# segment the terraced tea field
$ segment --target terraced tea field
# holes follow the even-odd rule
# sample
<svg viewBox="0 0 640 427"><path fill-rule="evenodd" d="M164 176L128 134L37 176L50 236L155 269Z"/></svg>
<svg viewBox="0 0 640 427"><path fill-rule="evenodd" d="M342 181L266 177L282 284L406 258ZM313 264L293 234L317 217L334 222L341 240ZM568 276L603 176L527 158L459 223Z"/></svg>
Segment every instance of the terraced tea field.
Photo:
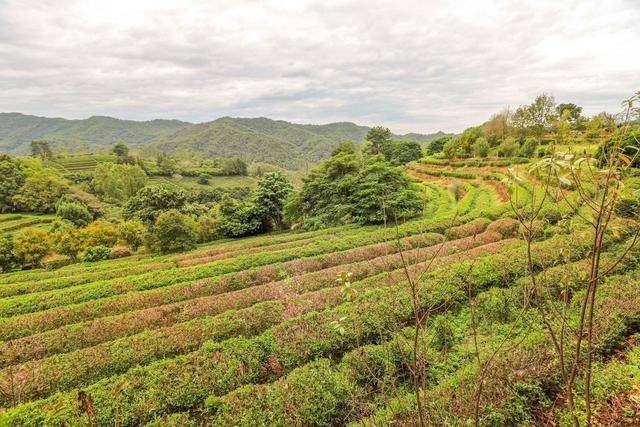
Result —
<svg viewBox="0 0 640 427"><path fill-rule="evenodd" d="M0 409L0 425L158 425L414 425L416 421L412 350L418 342L426 355L421 387L430 425L470 423L477 378L486 373L477 362L503 344L510 349L491 360L493 368L480 398L482 423L497 425L536 422L539 409L551 407L559 381L553 351L536 310L521 304L529 284L527 251L512 211L512 200L525 204L539 190L531 180L512 187L502 183L508 165L439 165L426 162L410 165L408 169L424 189L427 200L424 217L395 226L366 227L348 226L309 232L291 232L218 242L178 255L141 255L89 264L74 264L55 271L34 270L0 275ZM553 223L531 245L531 259L540 284L553 293L561 284L575 288L569 299L582 297L590 244L587 231L579 225L562 228ZM605 357L598 371L616 372L609 356L638 331L640 304L635 257L615 265L598 292L602 299L601 332L594 341ZM604 240L606 261L632 238L635 223L620 222ZM412 327L416 310L429 313L428 326L416 334ZM623 363L638 361L637 348L630 346ZM640 379L628 374L624 387L631 393ZM571 213L560 203L547 204L569 217Z"/></svg>
<svg viewBox="0 0 640 427"><path fill-rule="evenodd" d="M55 219L55 215L40 215L24 214L0 214L0 234L14 233L19 231L24 228L31 227L46 227Z"/></svg>

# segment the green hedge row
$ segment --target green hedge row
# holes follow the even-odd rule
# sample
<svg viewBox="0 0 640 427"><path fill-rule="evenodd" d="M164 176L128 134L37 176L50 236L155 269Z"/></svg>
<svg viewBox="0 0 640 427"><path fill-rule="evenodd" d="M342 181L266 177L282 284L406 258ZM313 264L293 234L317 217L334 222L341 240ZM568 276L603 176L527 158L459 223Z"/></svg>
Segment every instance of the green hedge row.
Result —
<svg viewBox="0 0 640 427"><path fill-rule="evenodd" d="M252 339L237 338L220 343L205 344L202 349L188 355L162 361L140 368L133 369L124 375L103 380L86 388L85 392L91 396L95 413L95 422L99 424L113 420L115 405L122 425L138 424L169 411L178 411L192 407L210 395L223 395L245 384L269 381L300 365L321 357L338 356L356 346L386 338L384 331L395 331L412 317L406 286L400 284L389 289L381 288L364 292L353 302L319 313L313 313L287 321ZM471 261L462 262L426 275L420 302L422 307L449 306L466 301L469 285L477 293L491 286L507 285L524 274L526 266L524 248L518 248ZM47 421L56 424L76 425L87 421L84 416L78 418L76 392L56 394L48 399L25 404L0 415L0 421L17 425ZM548 267L564 259L581 257L588 246L586 239L574 236L559 236L533 245L533 260L538 269ZM113 398L115 390L120 397L115 403Z"/></svg>

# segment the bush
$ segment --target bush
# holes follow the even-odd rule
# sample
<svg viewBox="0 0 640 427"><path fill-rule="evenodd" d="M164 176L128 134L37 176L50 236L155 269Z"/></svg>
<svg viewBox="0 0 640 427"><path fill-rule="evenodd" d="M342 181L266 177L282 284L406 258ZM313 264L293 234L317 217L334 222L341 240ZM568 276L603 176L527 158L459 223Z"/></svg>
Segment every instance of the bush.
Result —
<svg viewBox="0 0 640 427"><path fill-rule="evenodd" d="M153 245L160 251L164 253L174 252L187 250L195 247L198 238L197 227L196 223L189 217L180 213L177 210L173 209L159 215L153 227Z"/></svg>
<svg viewBox="0 0 640 427"><path fill-rule="evenodd" d="M518 154L522 157L526 157L530 158L534 156L538 147L538 140L532 137L527 137L524 142Z"/></svg>
<svg viewBox="0 0 640 427"><path fill-rule="evenodd" d="M159 185L145 187L138 191L135 196L128 200L123 209L123 216L127 219L132 219L137 218L146 223L153 223L161 212L173 209L180 209L185 205L187 198L186 192L181 188L174 185L161 184Z"/></svg>
<svg viewBox="0 0 640 427"><path fill-rule="evenodd" d="M497 152L500 157L513 157L517 154L520 147L516 139L512 137L508 137L497 147Z"/></svg>
<svg viewBox="0 0 640 427"><path fill-rule="evenodd" d="M15 237L14 242L14 249L13 253L20 263L27 265L32 265L36 266L40 264L41 260L51 251L51 236L46 232L40 229L34 228L27 228Z"/></svg>
<svg viewBox="0 0 640 427"><path fill-rule="evenodd" d="M118 236L118 230L114 225L103 220L96 220L83 229L82 232L83 246L86 248L90 246L104 246L111 247L117 242Z"/></svg>
<svg viewBox="0 0 640 427"><path fill-rule="evenodd" d="M110 251L109 259L114 259L126 257L132 255L132 253L130 249L126 247L122 246L118 246L111 248L111 253Z"/></svg>
<svg viewBox="0 0 640 427"><path fill-rule="evenodd" d="M211 175L210 175L206 173L199 174L197 182L202 185L208 185L211 178Z"/></svg>
<svg viewBox="0 0 640 427"><path fill-rule="evenodd" d="M78 201L69 200L65 198L61 198L59 202L56 205L56 214L61 218L69 221L76 226L81 227L85 226L93 220L93 216L86 205Z"/></svg>
<svg viewBox="0 0 640 427"><path fill-rule="evenodd" d="M68 189L67 184L61 179L53 175L43 172L37 172L28 177L23 185L17 193L12 197L12 202L16 209L27 212L50 213L55 212L56 203L60 198Z"/></svg>
<svg viewBox="0 0 640 427"><path fill-rule="evenodd" d="M277 166L268 163L260 162L254 162L249 166L248 171L249 176L256 177L260 177L266 173L271 172L281 172L282 170ZM341 145L339 144L334 148L334 150Z"/></svg>
<svg viewBox="0 0 640 427"><path fill-rule="evenodd" d="M0 235L0 272L6 272L10 271L17 266L18 261L14 254L14 243L11 235Z"/></svg>
<svg viewBox="0 0 640 427"><path fill-rule="evenodd" d="M208 242L219 239L221 235L219 228L219 222L218 218L213 217L209 216L203 216L198 219L198 242L203 243Z"/></svg>
<svg viewBox="0 0 640 427"><path fill-rule="evenodd" d="M81 259L86 262L95 262L104 260L108 259L111 253L111 248L104 246L99 245L97 246L91 246L86 249Z"/></svg>
<svg viewBox="0 0 640 427"><path fill-rule="evenodd" d="M145 227L141 222L133 220L121 222L118 228L118 232L120 240L126 244L133 252L137 251L139 247L143 245L144 241L145 233Z"/></svg>
<svg viewBox="0 0 640 427"><path fill-rule="evenodd" d="M489 154L490 146L487 140L483 137L479 137L474 143L473 146L474 156L482 158L486 158Z"/></svg>

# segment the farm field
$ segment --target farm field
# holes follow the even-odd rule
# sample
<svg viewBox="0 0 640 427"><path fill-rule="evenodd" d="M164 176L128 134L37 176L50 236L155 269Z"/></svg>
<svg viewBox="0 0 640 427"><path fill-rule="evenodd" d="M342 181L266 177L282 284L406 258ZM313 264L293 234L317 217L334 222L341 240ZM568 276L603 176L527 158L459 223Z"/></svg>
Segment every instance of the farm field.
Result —
<svg viewBox="0 0 640 427"><path fill-rule="evenodd" d="M0 235L5 234L18 232L22 229L29 227L34 227L47 229L50 223L55 219L55 215L43 215L45 214L38 215L18 213L20 214L10 213L12 214L0 214Z"/></svg>
<svg viewBox="0 0 640 427"><path fill-rule="evenodd" d="M200 184L197 177L183 177L179 178L154 176L149 179L149 182L153 184L166 183L177 185L187 190L200 190L215 187L254 187L256 184L256 179L248 176L213 176L209 178L209 184Z"/></svg>
<svg viewBox="0 0 640 427"><path fill-rule="evenodd" d="M533 423L541 410L563 412L552 407L556 362L537 309L520 304L529 283L526 245L513 209L527 204L542 191L533 179L507 184L507 166L526 171L525 161L452 164L427 157L405 168L426 197L423 217L395 226L344 226L315 231L278 233L206 244L188 252L166 255L145 254L87 264L73 264L54 271L36 270L0 274L0 425L346 425L415 425L415 399L411 374L413 346L420 342L426 362L422 387L430 425L468 423L472 416L462 403L473 398L475 380L486 374L475 361L491 355L498 346L512 346L513 351L497 354L480 401L482 422ZM614 267L597 292L607 309L599 319L602 332L594 340L603 355L595 368L611 376L624 364L637 363L636 326L640 320L640 295L634 254ZM557 201L543 205L554 216L529 247L538 283L551 291L560 285L574 288L573 300L582 297L589 249L588 229L578 223L562 227L558 215L574 221L569 207ZM604 238L604 261L610 260L631 240L637 223L622 221ZM428 310L430 326L414 334L414 310ZM597 416L606 417L608 388L598 385ZM631 393L640 383L639 376L625 373L619 393ZM2 215L0 226L18 224L29 216ZM503 388L516 375L517 387ZM608 359L615 347L618 363Z"/></svg>
<svg viewBox="0 0 640 427"><path fill-rule="evenodd" d="M108 162L115 162L117 156L109 154L97 154L88 154L70 155L53 159L48 162L51 166L65 174L76 172L86 172L93 171L99 163Z"/></svg>

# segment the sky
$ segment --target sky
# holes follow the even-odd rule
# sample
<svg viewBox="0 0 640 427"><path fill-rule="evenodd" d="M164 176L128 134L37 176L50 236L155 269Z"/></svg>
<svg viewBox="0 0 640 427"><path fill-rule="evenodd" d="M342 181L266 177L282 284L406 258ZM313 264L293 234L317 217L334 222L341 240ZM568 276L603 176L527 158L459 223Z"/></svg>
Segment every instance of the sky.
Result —
<svg viewBox="0 0 640 427"><path fill-rule="evenodd" d="M620 102L640 89L640 0L560 1L418 1L304 1L211 0L207 1L122 0L78 1L0 0L0 112L19 112L52 117L83 118L98 114L133 120L171 118L194 122L208 121L222 116L253 117L261 116L303 123L354 122L365 125L384 125L396 132L460 131L469 126L479 124L504 107L530 103L537 94L552 93L558 102L576 102L588 114L619 111Z"/></svg>

